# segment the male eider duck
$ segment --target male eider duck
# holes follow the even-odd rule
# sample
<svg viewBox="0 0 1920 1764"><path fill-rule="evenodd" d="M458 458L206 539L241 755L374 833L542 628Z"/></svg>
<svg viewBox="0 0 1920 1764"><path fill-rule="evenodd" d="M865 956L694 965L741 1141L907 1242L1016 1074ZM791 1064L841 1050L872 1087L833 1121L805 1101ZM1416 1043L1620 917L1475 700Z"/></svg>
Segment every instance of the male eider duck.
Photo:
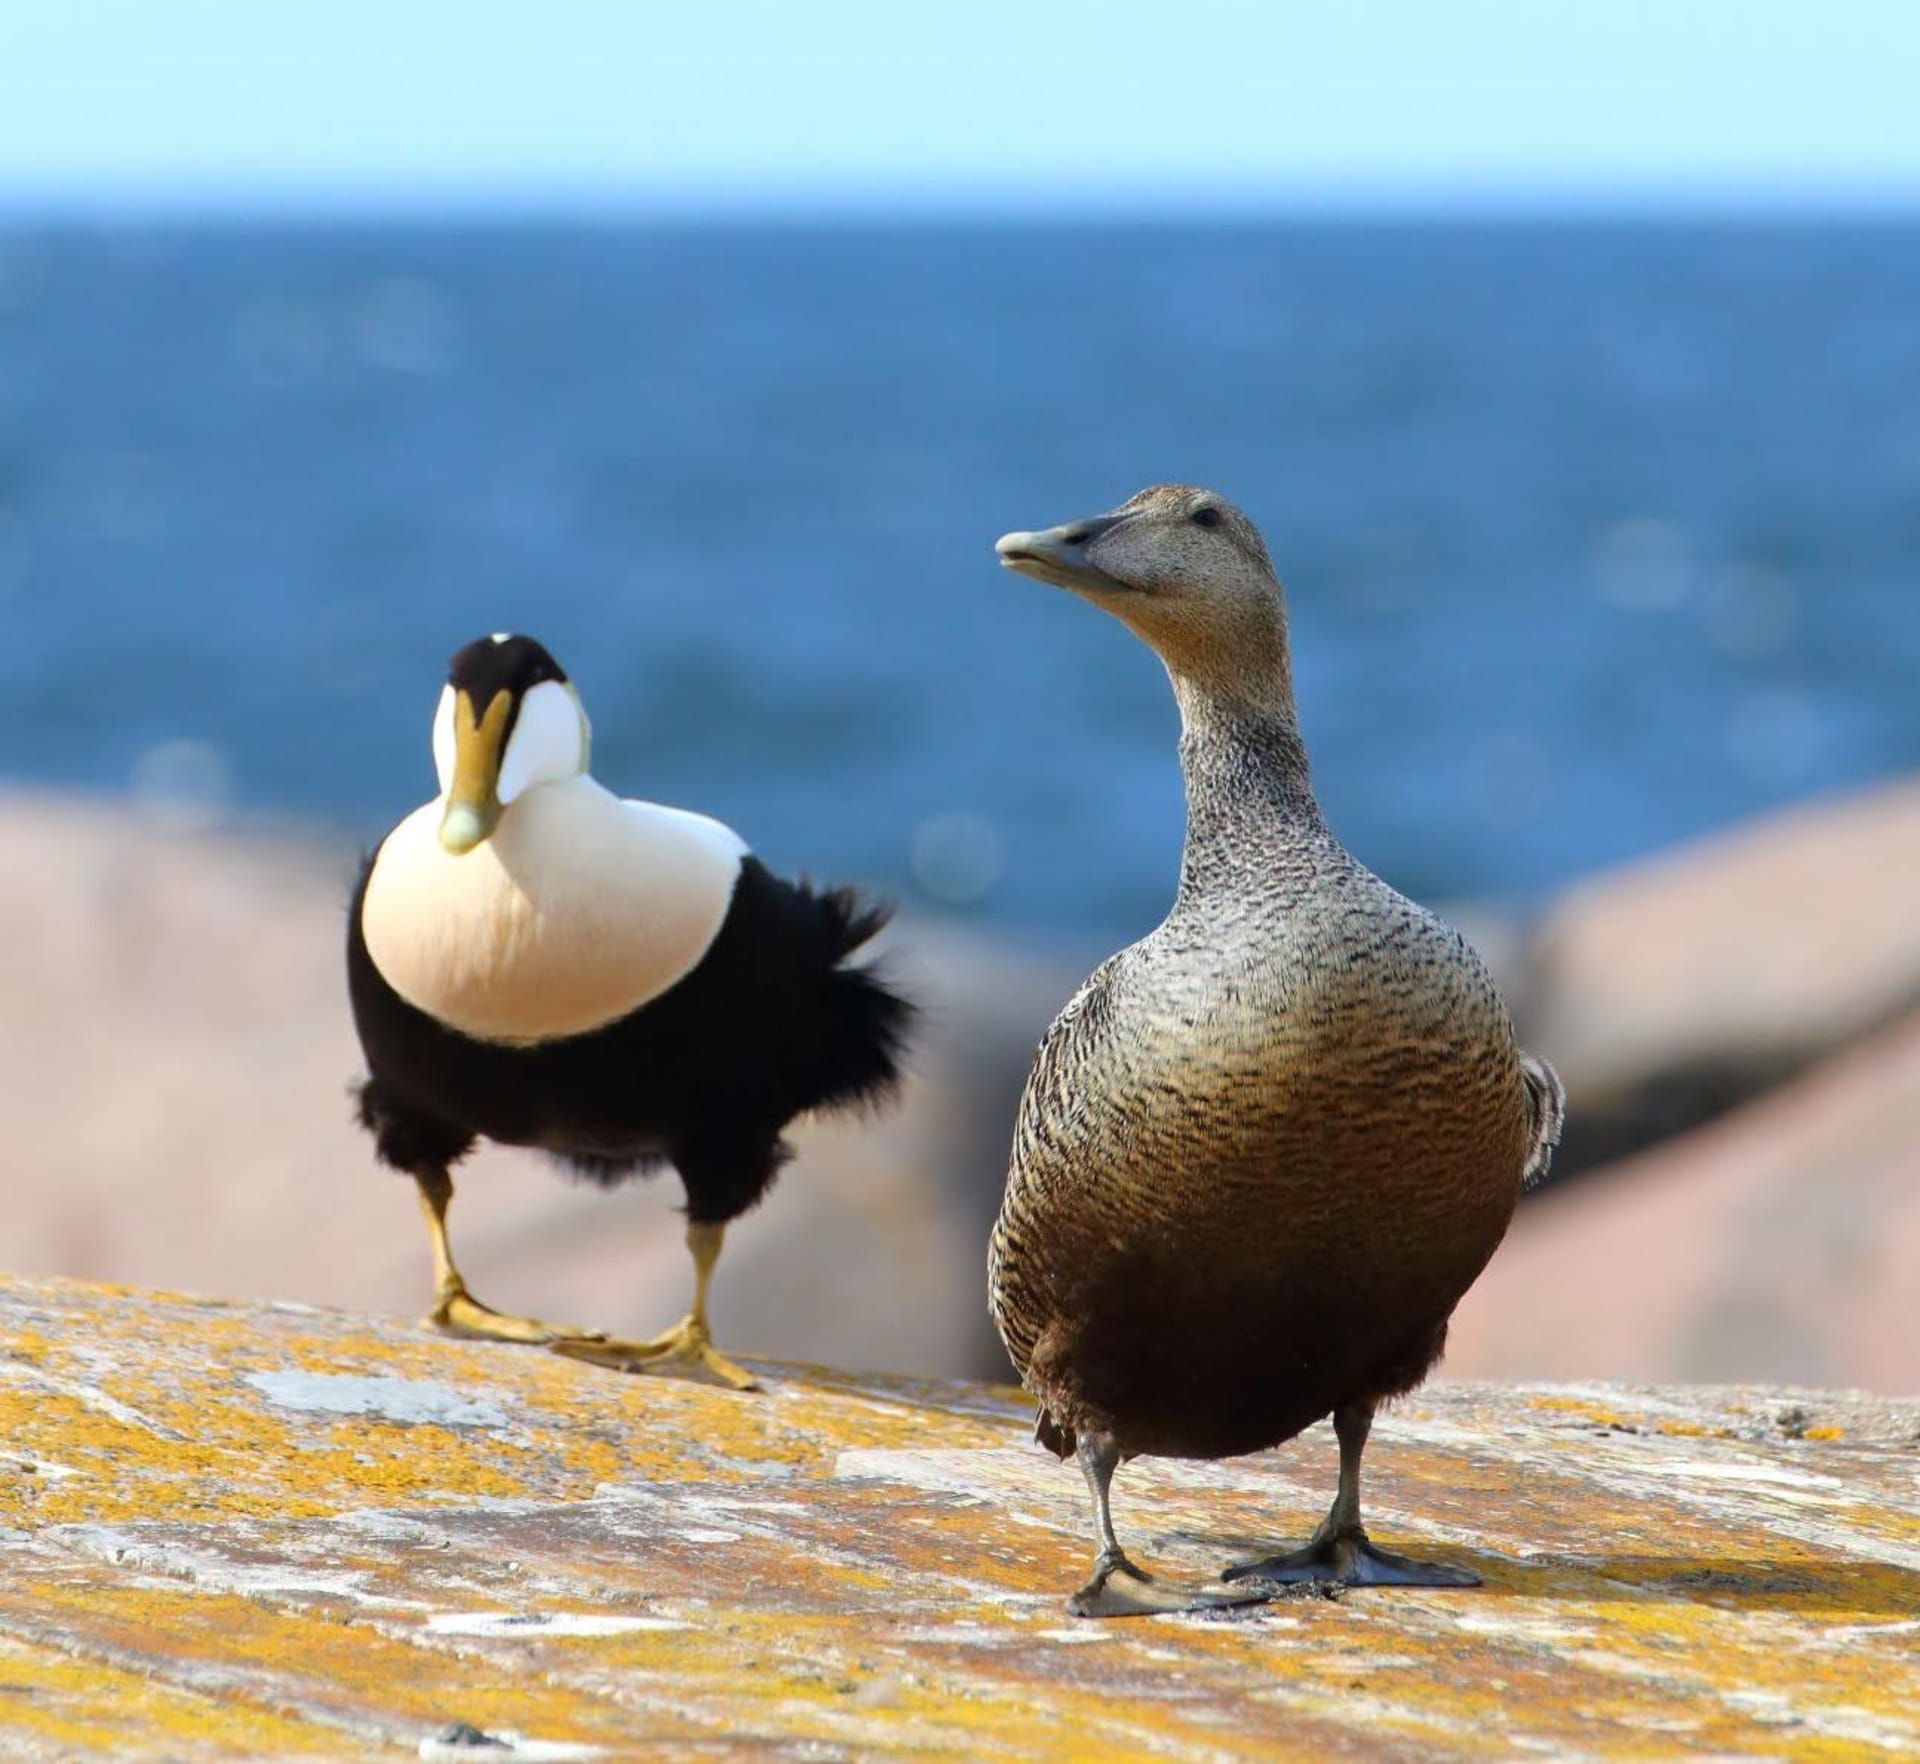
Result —
<svg viewBox="0 0 1920 1764"><path fill-rule="evenodd" d="M430 1236L437 1284L431 1322L454 1334L539 1345L622 1368L685 1360L742 1389L754 1381L710 1345L707 1290L727 1225L762 1198L787 1154L781 1131L802 1112L870 1102L894 1085L910 1008L871 972L848 963L888 916L846 890L821 893L771 874L728 827L698 814L613 796L588 774L589 722L574 688L549 651L528 637L499 635L469 643L452 658L431 738L441 793L397 824L365 867L352 904L347 951L351 1006L370 1075L359 1091L359 1115L385 1163L415 1178ZM671 1161L683 1182L696 1284L690 1314L658 1339L630 1343L491 1309L470 1296L447 1243L452 1166L481 1138L542 1150L609 1186Z"/></svg>
<svg viewBox="0 0 1920 1764"><path fill-rule="evenodd" d="M1316 805L1295 712L1283 598L1258 530L1215 494L1172 485L1151 488L1099 518L998 540L1004 566L1076 592L1120 619L1161 656L1181 711L1187 833L1176 901L1157 930L1107 961L1067 1005L1041 1044L1019 1109L1006 1196L991 1242L990 1303L1007 1350L1041 1408L1038 1437L1062 1457L1076 1453L1094 1501L1100 1553L1070 1608L1085 1616L1188 1609L1267 1596L1286 1581L1464 1587L1478 1578L1460 1566L1423 1564L1374 1547L1360 1523L1359 1463L1377 1405L1418 1385L1440 1356L1451 1311L1496 1250L1524 1186L1543 1171L1561 1125L1562 1091L1548 1066L1523 1054L1488 972L1456 931L1370 874L1333 836ZM1331 1414L1340 1450L1339 1494L1309 1545L1228 1572L1251 1586L1206 1593L1156 1582L1129 1562L1112 1531L1108 1489L1117 1464L1136 1454L1211 1460L1275 1446Z"/></svg>

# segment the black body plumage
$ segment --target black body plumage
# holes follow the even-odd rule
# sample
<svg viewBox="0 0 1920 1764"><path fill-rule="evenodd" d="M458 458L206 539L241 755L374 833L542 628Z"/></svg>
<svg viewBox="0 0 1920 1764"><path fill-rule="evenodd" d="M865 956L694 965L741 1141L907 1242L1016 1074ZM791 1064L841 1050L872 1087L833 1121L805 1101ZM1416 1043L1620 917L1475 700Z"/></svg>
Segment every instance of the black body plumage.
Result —
<svg viewBox="0 0 1920 1764"><path fill-rule="evenodd" d="M453 1030L401 998L380 973L368 949L361 914L373 861L363 867L349 918L347 961L352 1012L371 1075L359 1089L358 1112L385 1163L408 1173L445 1169L481 1139L545 1150L592 1180L611 1185L673 1163L684 1183L691 1222L721 1224L742 1214L763 1197L787 1154L781 1132L801 1113L875 1103L895 1085L912 1007L873 971L850 962L884 924L890 912L845 889L823 891L778 877L751 856L744 858L725 918L704 958L674 985L625 1017L590 1032L524 1046L487 1042Z"/></svg>

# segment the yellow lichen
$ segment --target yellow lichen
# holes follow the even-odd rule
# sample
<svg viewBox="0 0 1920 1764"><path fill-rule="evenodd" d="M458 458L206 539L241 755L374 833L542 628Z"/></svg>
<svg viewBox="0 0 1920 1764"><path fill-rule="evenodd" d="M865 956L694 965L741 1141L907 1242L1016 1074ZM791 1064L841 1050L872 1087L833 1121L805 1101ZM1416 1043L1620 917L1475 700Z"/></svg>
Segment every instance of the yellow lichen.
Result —
<svg viewBox="0 0 1920 1764"><path fill-rule="evenodd" d="M1710 1396L1434 1390L1384 1417L1367 1462L1375 1534L1389 1547L1472 1562L1487 1579L1481 1593L1375 1590L1277 1605L1248 1620L1077 1625L1060 1606L1091 1556L1080 1480L1029 1444L1030 1408L1014 1394L778 1368L759 1397L582 1367L535 1350L445 1340L409 1327L60 1286L0 1287L11 1373L0 1385L0 1524L18 1528L0 1601L0 1686L28 1686L29 1752L138 1751L173 1757L345 1755L414 1743L449 1720L607 1749L916 1751L954 1757L1560 1753L1843 1757L1920 1745L1912 1629L1920 1572L1874 1558L1920 1545L1905 1458L1863 1451L1844 1482L1785 1440L1720 1445L1734 1411ZM1321 1428L1279 1453L1221 1467L1131 1463L1116 1490L1122 1534L1156 1572L1187 1580L1306 1535L1333 1486L1332 1441ZM281 1407L248 1378L286 1370L434 1382L497 1417L469 1427Z"/></svg>

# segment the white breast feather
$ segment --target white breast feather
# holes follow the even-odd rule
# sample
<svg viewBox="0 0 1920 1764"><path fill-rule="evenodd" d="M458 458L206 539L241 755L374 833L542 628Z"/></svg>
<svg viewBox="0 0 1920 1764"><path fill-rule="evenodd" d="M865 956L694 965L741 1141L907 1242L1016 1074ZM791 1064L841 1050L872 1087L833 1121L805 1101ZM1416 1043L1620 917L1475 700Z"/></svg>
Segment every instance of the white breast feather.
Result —
<svg viewBox="0 0 1920 1764"><path fill-rule="evenodd" d="M623 801L584 776L534 788L505 811L491 838L464 856L449 855L437 842L443 802L426 804L397 826L380 848L367 890L361 923L374 964L399 996L452 1029L488 1041L526 1045L603 1027L657 997L699 964L725 920L746 846L728 827L703 816L654 804Z"/></svg>

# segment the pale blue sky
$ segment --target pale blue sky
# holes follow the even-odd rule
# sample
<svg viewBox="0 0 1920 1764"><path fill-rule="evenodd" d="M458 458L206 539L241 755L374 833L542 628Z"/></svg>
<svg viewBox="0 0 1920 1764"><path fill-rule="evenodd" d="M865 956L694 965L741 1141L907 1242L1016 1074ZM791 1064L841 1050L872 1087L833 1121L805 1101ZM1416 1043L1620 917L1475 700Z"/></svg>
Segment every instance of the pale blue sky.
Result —
<svg viewBox="0 0 1920 1764"><path fill-rule="evenodd" d="M1920 200L1920 0L1212 0L920 3L916 0L514 0L0 0L0 202L387 205L588 203L1130 204L1600 202L1913 205Z"/></svg>

